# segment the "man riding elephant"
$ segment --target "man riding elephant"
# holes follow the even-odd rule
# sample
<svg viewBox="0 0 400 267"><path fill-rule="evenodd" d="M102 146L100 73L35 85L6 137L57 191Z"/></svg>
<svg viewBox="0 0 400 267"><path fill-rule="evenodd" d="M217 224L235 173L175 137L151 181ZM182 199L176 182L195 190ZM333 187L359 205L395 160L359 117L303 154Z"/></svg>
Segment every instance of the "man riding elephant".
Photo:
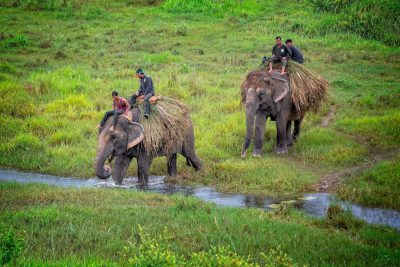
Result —
<svg viewBox="0 0 400 267"><path fill-rule="evenodd" d="M140 82L140 86L138 91L131 97L131 102L132 106L136 104L137 97L144 96L144 118L148 118L151 112L150 103L150 98L155 95L155 91L153 83L152 78L146 75L142 69L138 69L136 72L136 77L139 78Z"/></svg>
<svg viewBox="0 0 400 267"><path fill-rule="evenodd" d="M271 73L273 72L272 67L273 67L273 63L278 63L279 61L282 65L281 75L285 75L287 73L285 72L288 60L292 54L292 50L283 44L280 36L276 36L276 44L273 48L272 51L272 55L269 59L269 71L267 72Z"/></svg>

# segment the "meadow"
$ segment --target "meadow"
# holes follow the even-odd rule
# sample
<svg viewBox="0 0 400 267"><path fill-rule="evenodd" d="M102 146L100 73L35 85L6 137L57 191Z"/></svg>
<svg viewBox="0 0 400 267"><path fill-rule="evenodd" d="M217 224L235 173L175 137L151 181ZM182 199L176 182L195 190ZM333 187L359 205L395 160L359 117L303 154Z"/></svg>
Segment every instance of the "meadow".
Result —
<svg viewBox="0 0 400 267"><path fill-rule="evenodd" d="M8 243L8 253L1 253L0 261L5 255L14 256L14 264L21 266L254 266L327 266L396 266L400 258L400 244L397 230L369 226L352 218L347 214L332 212L328 220L312 219L288 207L274 212L268 212L258 209L221 208L184 196L166 196L128 190L112 189L67 189L35 184L0 183L1 194L0 199L0 244Z"/></svg>
<svg viewBox="0 0 400 267"><path fill-rule="evenodd" d="M398 154L400 147L400 77L399 2L390 0L377 1L325 0L244 1L122 0L116 1L94 0L3 0L0 6L0 167L65 176L94 177L93 163L97 144L96 126L106 110L111 108L111 91L116 90L127 97L138 90L138 82L134 75L136 69L140 67L153 78L157 93L178 99L189 107L194 124L197 153L206 168L197 174L186 166L182 157L178 157L178 178L172 181L192 185L200 184L216 187L219 191L272 196L293 195L308 191L323 177L369 163L367 169L351 173L338 188L339 197L370 206L399 209L400 157L387 155ZM209 249L211 245L221 245L243 257L251 254L254 262L264 264L258 251L274 249L285 252L296 263L313 265L394 265L398 260L398 233L353 223L352 231L330 226L328 221L316 222L293 211L283 217L254 210L221 209L182 197L168 197L118 190L64 190L39 186L22 186L0 183L1 221L29 243L22 255L27 264L38 265L50 257L56 266L76 261L76 265L97 265L109 258L116 262L121 249L140 223L152 237L160 233L159 217L164 218L166 227L175 235L171 254L189 259L191 254ZM317 113L306 114L301 137L286 155L274 155L276 130L273 123L268 122L263 157L240 159L240 152L246 135L244 110L240 103L240 84L248 72L259 67L262 56L269 55L277 35L292 39L305 55L305 65L330 81L330 96ZM157 158L149 171L154 175L166 175L166 158ZM136 176L136 167L134 163L128 170L128 175ZM77 198L61 199L64 194L79 194ZM201 221L192 235L191 222ZM263 231L271 238L261 239L257 230ZM104 230L99 237L91 237L98 228ZM52 235L41 236L43 225ZM63 219L64 234L56 227ZM30 214L47 221L24 218ZM185 213L171 212L181 205ZM90 225L91 220L100 223L101 227ZM106 203L92 206L103 198ZM75 245L64 247L66 241ZM331 253L339 250L339 257ZM123 224L129 216L129 224Z"/></svg>

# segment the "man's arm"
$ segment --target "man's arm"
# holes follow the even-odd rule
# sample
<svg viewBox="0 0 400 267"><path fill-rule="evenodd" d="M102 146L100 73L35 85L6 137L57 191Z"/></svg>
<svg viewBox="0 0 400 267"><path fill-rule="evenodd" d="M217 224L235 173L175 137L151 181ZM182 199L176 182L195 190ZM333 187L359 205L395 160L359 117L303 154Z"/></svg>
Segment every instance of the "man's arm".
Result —
<svg viewBox="0 0 400 267"><path fill-rule="evenodd" d="M291 59L292 56L292 50L290 49L291 48L286 46L287 52L287 53Z"/></svg>
<svg viewBox="0 0 400 267"><path fill-rule="evenodd" d="M144 90L143 85L143 84L140 80L140 86L136 94L138 96L143 93Z"/></svg>
<svg viewBox="0 0 400 267"><path fill-rule="evenodd" d="M146 94L151 93L155 94L154 93L154 88L152 78L148 77L146 79L146 88L145 90Z"/></svg>
<svg viewBox="0 0 400 267"><path fill-rule="evenodd" d="M128 113L131 108L131 107L128 101L124 98L123 99L123 103L127 108L124 114L125 115Z"/></svg>

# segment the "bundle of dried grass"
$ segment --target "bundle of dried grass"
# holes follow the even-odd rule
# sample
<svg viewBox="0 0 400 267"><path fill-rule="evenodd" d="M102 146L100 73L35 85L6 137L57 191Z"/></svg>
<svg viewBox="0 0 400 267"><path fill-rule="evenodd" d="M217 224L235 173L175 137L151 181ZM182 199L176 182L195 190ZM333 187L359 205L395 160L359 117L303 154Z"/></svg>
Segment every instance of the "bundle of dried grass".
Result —
<svg viewBox="0 0 400 267"><path fill-rule="evenodd" d="M289 75L291 92L291 97L295 107L298 114L303 114L308 111L317 111L320 106L322 102L328 95L329 85L328 81L324 79L316 73L305 67L305 66L294 61L289 61L287 71Z"/></svg>
<svg viewBox="0 0 400 267"><path fill-rule="evenodd" d="M287 73L289 77L290 83L291 93L291 97L298 115L304 115L308 111L312 111L316 112L325 98L327 97L329 88L329 84L327 80L324 79L316 73L302 65L292 60L289 60L287 68ZM264 71L264 72L268 70L268 65L262 65L259 71ZM273 66L274 69L280 69L282 64L278 63ZM255 73L255 71L249 73L249 75L254 72Z"/></svg>
<svg viewBox="0 0 400 267"><path fill-rule="evenodd" d="M148 119L144 118L143 102L136 106L142 111L140 121L144 128L144 137L143 144L146 151L150 154L155 154L159 151L162 151L168 154L178 144L182 142L186 135L192 124L188 109L185 105L178 101L167 97L163 97L158 100L156 105L151 105L152 111Z"/></svg>

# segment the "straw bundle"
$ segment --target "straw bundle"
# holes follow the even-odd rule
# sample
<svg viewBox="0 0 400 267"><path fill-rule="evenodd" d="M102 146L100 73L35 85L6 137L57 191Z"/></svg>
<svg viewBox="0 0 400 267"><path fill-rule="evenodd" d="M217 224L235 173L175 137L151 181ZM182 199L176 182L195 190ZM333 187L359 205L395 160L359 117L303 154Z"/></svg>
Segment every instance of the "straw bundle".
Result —
<svg viewBox="0 0 400 267"><path fill-rule="evenodd" d="M291 97L297 113L299 114L303 114L307 111L317 111L319 107L322 102L327 96L329 88L329 84L327 80L324 79L316 73L312 71L304 66L294 61L289 61L287 71L289 75L291 92Z"/></svg>
<svg viewBox="0 0 400 267"><path fill-rule="evenodd" d="M304 115L308 111L312 111L316 112L320 106L322 102L328 95L329 85L328 81L323 78L303 65L291 60L288 61L287 71L290 83L291 97L297 115ZM268 69L268 65L264 64L259 70L253 71L248 74L247 79L243 82L242 87L246 85L246 81L248 81L250 76L261 72L265 73ZM278 63L273 66L274 69L280 69L282 64ZM242 88L242 95L244 90Z"/></svg>
<svg viewBox="0 0 400 267"><path fill-rule="evenodd" d="M163 97L158 100L156 105L151 105L152 111L148 119L144 118L143 103L136 104L141 111L141 115L140 122L143 126L144 130L144 136L143 145L148 154L155 154L159 151L169 154L169 152L173 150L176 145L182 143L186 135L192 124L188 109L185 105L178 101L167 97Z"/></svg>

